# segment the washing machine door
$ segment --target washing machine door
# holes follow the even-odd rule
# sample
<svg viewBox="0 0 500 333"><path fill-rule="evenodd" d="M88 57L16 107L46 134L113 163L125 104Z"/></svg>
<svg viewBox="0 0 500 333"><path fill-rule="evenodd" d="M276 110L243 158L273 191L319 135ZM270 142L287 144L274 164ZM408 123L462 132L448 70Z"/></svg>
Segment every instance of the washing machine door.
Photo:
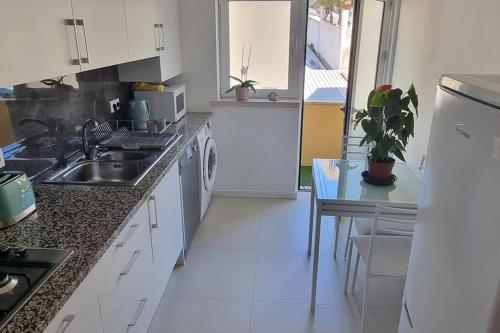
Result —
<svg viewBox="0 0 500 333"><path fill-rule="evenodd" d="M203 185L206 191L212 190L214 184L216 172L217 160L217 149L216 144L213 138L208 138L207 143L206 141L203 157Z"/></svg>

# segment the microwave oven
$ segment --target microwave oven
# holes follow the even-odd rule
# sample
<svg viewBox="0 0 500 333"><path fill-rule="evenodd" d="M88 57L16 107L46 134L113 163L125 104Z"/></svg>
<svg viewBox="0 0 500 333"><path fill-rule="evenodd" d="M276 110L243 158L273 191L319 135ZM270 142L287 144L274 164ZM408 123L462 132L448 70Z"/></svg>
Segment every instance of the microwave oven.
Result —
<svg viewBox="0 0 500 333"><path fill-rule="evenodd" d="M185 84L173 84L166 87L164 91L134 91L134 96L136 100L140 100L144 99L148 100L151 108L150 119L166 119L167 122L176 122L182 118L187 113L186 104L186 99Z"/></svg>

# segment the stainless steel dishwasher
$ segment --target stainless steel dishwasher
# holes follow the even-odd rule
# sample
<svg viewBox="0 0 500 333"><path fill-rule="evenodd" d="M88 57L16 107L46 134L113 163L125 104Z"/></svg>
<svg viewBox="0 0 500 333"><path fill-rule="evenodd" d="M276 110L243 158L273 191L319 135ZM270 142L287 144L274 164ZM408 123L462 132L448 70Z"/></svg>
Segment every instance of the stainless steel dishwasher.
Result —
<svg viewBox="0 0 500 333"><path fill-rule="evenodd" d="M183 214L184 230L184 249L188 251L200 221L200 215L201 207L200 194L199 177L200 175L199 154L197 153L198 147L197 139L194 142L188 146L179 160L179 171L181 182Z"/></svg>

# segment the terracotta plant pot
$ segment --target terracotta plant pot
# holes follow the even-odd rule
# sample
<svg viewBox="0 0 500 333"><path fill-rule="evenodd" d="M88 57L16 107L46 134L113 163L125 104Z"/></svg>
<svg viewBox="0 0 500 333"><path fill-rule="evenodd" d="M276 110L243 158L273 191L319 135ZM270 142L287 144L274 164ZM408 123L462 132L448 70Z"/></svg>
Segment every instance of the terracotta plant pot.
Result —
<svg viewBox="0 0 500 333"><path fill-rule="evenodd" d="M389 158L387 162L377 162L368 158L368 177L373 180L380 181L385 181L390 180L395 161L393 158Z"/></svg>
<svg viewBox="0 0 500 333"><path fill-rule="evenodd" d="M250 93L250 88L248 87L237 87L236 90L236 97L237 101L246 101L249 99Z"/></svg>

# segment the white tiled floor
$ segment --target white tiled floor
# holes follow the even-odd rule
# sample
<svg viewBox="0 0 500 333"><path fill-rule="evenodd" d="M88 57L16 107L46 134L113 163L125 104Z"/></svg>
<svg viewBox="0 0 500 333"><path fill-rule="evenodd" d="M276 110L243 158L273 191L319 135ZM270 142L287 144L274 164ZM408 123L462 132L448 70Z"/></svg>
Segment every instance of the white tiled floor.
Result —
<svg viewBox="0 0 500 333"><path fill-rule="evenodd" d="M342 290L346 263L342 260L347 224L342 222L338 260L333 260L332 253L334 225L333 218L324 218L322 232L317 307L313 314L309 309L312 263L312 257L307 256L309 193L300 192L297 200L217 198L213 199L211 206L200 226L187 258L186 265L175 269L148 332L155 333L359 333L359 327L363 284L364 268L361 263L356 290L345 295ZM368 303L367 333L388 333L397 332L403 286L404 281L373 281Z"/></svg>

